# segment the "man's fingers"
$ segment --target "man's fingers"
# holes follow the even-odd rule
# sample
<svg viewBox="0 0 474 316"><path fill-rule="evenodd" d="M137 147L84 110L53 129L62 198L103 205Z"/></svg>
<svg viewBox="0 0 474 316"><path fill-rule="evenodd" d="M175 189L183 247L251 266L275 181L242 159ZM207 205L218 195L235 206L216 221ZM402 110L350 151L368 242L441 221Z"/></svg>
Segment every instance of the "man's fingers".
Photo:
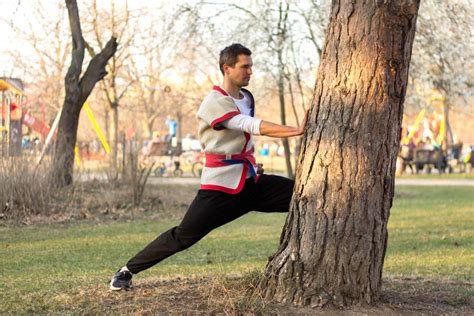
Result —
<svg viewBox="0 0 474 316"><path fill-rule="evenodd" d="M306 110L304 118L299 128L300 132L300 135L304 133L304 130L308 120L309 114L309 110L310 109Z"/></svg>
<svg viewBox="0 0 474 316"><path fill-rule="evenodd" d="M307 109L305 115L304 120L304 124L305 126L308 120L309 114L309 109Z"/></svg>

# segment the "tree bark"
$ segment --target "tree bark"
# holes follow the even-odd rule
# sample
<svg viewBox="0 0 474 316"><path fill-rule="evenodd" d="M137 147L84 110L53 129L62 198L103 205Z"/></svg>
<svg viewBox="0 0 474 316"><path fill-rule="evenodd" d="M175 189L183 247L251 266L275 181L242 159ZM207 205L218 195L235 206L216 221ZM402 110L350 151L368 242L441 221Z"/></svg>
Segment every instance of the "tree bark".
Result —
<svg viewBox="0 0 474 316"><path fill-rule="evenodd" d="M293 198L287 220L282 233L280 247L267 264L260 287L266 298L285 303L315 307L330 304L342 306L358 303L371 304L377 300L381 287L381 277L387 241L387 224L393 197L396 156L399 144L404 101L418 9L420 0L352 1L334 1L313 98L311 113L301 149Z"/></svg>
<svg viewBox="0 0 474 316"><path fill-rule="evenodd" d="M74 147L76 143L78 123L81 109L90 94L96 83L104 78L107 73L104 68L108 61L114 54L117 48L117 42L115 37L111 38L106 45L103 50L92 59L82 77L81 73L85 50L85 45L81 29L78 8L75 0L66 0L73 44L71 64L65 78L65 87L66 91L64 104L62 110L58 128L57 138L53 160L52 177L52 183L59 187L71 184L73 180Z"/></svg>

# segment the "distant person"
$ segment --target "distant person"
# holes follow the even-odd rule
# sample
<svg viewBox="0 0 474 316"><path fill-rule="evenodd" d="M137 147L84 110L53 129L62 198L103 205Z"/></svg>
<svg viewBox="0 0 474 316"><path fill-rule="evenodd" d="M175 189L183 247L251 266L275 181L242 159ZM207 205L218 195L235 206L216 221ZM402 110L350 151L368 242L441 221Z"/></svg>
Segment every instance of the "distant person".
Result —
<svg viewBox="0 0 474 316"><path fill-rule="evenodd" d="M173 118L170 116L168 116L165 122L168 128L168 135L166 135L165 140L165 141L169 142L173 139L172 138L176 137L177 133L178 122Z"/></svg>
<svg viewBox="0 0 474 316"><path fill-rule="evenodd" d="M269 146L266 142L261 149L259 153L260 155L261 156L265 156L263 157L269 156Z"/></svg>
<svg viewBox="0 0 474 316"><path fill-rule="evenodd" d="M31 145L31 142L29 138L25 136L24 136L21 141L21 148L24 150L30 149Z"/></svg>
<svg viewBox="0 0 474 316"><path fill-rule="evenodd" d="M401 144L399 154L400 159L402 160L400 174L402 174L405 172L407 165L410 169L412 174L413 174L413 169L412 164L414 157L415 150L416 146L412 138L411 138L408 143L409 144Z"/></svg>
<svg viewBox="0 0 474 316"><path fill-rule="evenodd" d="M433 139L429 137L428 136L425 140L424 149L431 150L431 151L436 150L438 150L440 148L440 144Z"/></svg>
<svg viewBox="0 0 474 316"><path fill-rule="evenodd" d="M263 170L256 164L252 135L264 135L272 137L286 137L302 135L307 121L307 114L299 127L282 126L255 118L254 98L250 92L242 87L248 86L251 77L253 64L250 50L239 44L233 44L220 51L219 65L224 78L223 86L215 86L201 104L197 114L199 125L199 136L206 160L201 177L201 187L180 224L163 233L132 258L116 272L110 283L110 290L130 289L132 276L155 265L168 257L193 245L214 229L232 221L251 211L268 212L287 212L293 192L294 181L283 177L263 174Z"/></svg>

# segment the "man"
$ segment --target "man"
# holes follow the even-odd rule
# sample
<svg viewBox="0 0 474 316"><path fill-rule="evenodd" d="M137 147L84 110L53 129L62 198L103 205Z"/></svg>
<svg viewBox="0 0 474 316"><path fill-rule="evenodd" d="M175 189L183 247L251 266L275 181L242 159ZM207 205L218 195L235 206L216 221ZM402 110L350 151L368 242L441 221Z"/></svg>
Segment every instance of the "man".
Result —
<svg viewBox="0 0 474 316"><path fill-rule="evenodd" d="M252 94L244 88L249 83L252 73L252 65L251 50L239 44L233 44L221 51L219 62L220 69L224 76L224 81L222 87L215 86L202 103L197 114L199 122L199 136L206 158L201 177L201 187L180 224L163 233L148 245L115 274L110 284L110 290L130 289L132 275L149 268L166 258L193 245L211 231L251 211L268 212L287 212L293 191L294 181L283 177L262 174L261 165L257 165L253 154L254 150L251 135L264 135L272 137L289 137L303 134L308 112L300 127L283 126L254 118L254 100Z"/></svg>

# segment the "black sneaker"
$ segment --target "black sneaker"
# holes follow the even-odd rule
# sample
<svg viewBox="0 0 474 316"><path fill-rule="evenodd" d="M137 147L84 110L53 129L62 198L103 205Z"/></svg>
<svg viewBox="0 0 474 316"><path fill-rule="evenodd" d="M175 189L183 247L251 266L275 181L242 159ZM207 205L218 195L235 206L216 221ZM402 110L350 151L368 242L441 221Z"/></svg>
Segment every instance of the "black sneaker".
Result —
<svg viewBox="0 0 474 316"><path fill-rule="evenodd" d="M132 284L132 274L128 271L121 271L123 272L117 271L114 275L110 283L110 289L114 291L118 291L122 289L128 290L131 288Z"/></svg>

